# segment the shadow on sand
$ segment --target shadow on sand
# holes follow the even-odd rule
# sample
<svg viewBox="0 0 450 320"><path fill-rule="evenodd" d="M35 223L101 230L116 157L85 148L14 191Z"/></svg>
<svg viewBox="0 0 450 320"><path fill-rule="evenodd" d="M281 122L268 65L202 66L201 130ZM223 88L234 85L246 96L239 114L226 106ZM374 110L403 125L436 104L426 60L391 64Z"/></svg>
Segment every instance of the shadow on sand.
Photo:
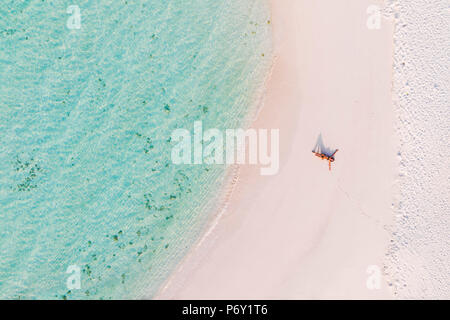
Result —
<svg viewBox="0 0 450 320"><path fill-rule="evenodd" d="M324 154L328 156L331 156L337 149L326 148L323 142L322 136L321 132L318 137L315 145L313 150L311 151Z"/></svg>

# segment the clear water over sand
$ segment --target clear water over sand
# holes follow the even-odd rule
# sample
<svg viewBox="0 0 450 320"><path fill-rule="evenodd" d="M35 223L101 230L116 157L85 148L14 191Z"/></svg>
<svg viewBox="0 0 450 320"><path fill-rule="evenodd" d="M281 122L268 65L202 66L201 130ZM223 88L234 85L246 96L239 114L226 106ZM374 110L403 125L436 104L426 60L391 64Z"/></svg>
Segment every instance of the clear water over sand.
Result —
<svg viewBox="0 0 450 320"><path fill-rule="evenodd" d="M252 107L269 67L271 54L269 11L268 2L257 0L225 1L221 0L165 1L75 1L81 11L81 30L67 29L67 1L5 1L0 8L0 298L19 299L47 298L52 299L135 298L154 293L198 235L224 182L225 168L213 165L173 165L170 158L172 131L178 127L192 130L194 121L202 120L204 127L227 128L239 127ZM68 290L66 269L73 264L81 268L81 290Z"/></svg>

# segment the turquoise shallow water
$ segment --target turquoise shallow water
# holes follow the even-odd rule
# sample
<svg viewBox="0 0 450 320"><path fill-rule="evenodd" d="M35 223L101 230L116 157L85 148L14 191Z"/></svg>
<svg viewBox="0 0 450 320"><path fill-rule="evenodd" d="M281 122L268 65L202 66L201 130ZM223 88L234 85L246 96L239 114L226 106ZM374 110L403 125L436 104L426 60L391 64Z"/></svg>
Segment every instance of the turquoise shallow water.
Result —
<svg viewBox="0 0 450 320"><path fill-rule="evenodd" d="M172 131L178 127L192 130L194 121L202 119L204 127L231 128L242 126L268 70L270 59L270 36L269 9L266 0L213 0L85 1L2 0L0 7L0 298L17 299L105 299L151 297L199 234L224 182L225 168L213 165L173 165L170 159ZM77 4L81 11L81 29L70 30L65 26L69 16L66 12L68 4ZM81 288L68 290L66 269L72 265L80 267Z"/></svg>

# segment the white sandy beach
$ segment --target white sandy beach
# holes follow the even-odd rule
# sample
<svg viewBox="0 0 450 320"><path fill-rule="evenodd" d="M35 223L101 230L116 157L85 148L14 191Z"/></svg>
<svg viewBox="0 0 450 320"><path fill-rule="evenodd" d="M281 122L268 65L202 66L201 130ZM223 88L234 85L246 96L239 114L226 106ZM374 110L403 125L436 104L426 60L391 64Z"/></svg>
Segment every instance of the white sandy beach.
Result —
<svg viewBox="0 0 450 320"><path fill-rule="evenodd" d="M391 298L387 279L381 278L381 289L368 290L366 283L368 278L367 267L374 265L382 269L390 237L395 169L395 141L393 129L394 114L391 99L392 73L392 23L383 19L379 30L369 30L366 25L368 6L377 3L382 7L382 1L356 0L272 0L272 22L274 32L275 64L267 89L262 110L253 125L254 128L280 128L280 172L274 176L259 176L259 167L243 166L226 210L214 228L185 258L158 295L159 299L222 299L383 298ZM320 136L327 149L339 149L330 173L327 162L313 156L311 152Z"/></svg>

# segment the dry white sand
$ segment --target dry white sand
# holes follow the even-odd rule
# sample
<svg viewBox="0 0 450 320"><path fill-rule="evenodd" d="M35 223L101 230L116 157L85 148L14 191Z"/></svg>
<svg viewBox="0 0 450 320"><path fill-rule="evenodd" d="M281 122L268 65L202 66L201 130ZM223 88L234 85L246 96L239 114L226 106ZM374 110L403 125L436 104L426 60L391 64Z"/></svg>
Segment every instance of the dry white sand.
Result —
<svg viewBox="0 0 450 320"><path fill-rule="evenodd" d="M395 226L386 272L392 280L395 296L404 299L450 299L450 143L450 58L450 13L448 0L388 0L390 12L395 12L395 23L394 98L397 117L396 124L397 134L399 138L398 157L399 174L398 179L399 194L395 207Z"/></svg>
<svg viewBox="0 0 450 320"><path fill-rule="evenodd" d="M242 166L237 184L225 212L213 230L193 249L159 293L158 298L194 299L243 298L391 298L387 282L381 274L380 289L371 290L365 285L368 278L367 267L374 265L382 269L389 240L389 227L393 221L391 209L395 170L394 162L393 111L391 100L392 24L383 18L379 31L366 28L367 8L377 0L272 0L272 20L275 44L275 65L267 90L263 109L252 127L259 128L280 128L280 172L274 176L260 176L258 167ZM339 150L330 173L327 163L313 156L311 152L320 135L326 148Z"/></svg>

